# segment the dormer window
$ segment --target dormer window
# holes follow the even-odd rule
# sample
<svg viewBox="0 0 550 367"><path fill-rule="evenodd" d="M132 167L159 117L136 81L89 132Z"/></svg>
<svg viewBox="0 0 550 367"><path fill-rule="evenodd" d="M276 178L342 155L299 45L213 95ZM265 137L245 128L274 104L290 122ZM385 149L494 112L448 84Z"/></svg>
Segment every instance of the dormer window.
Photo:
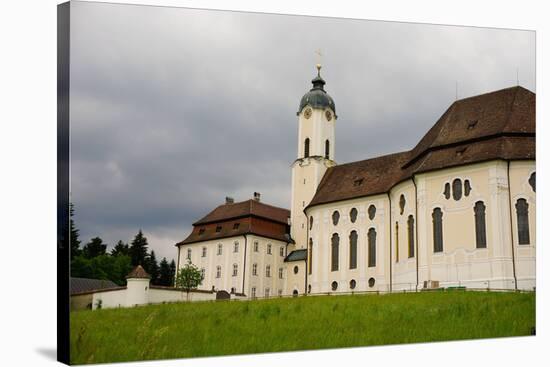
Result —
<svg viewBox="0 0 550 367"><path fill-rule="evenodd" d="M240 224L241 223L235 223L233 226L233 230L237 230L239 228Z"/></svg>
<svg viewBox="0 0 550 367"><path fill-rule="evenodd" d="M471 121L468 125L467 129L470 130L474 129L478 122L478 120L475 120Z"/></svg>
<svg viewBox="0 0 550 367"><path fill-rule="evenodd" d="M198 234L200 235L204 234L205 230L204 228L200 228Z"/></svg>
<svg viewBox="0 0 550 367"><path fill-rule="evenodd" d="M465 151L466 151L467 147L461 147L463 148L458 148L456 151L456 155L460 157L461 156L462 156Z"/></svg>
<svg viewBox="0 0 550 367"><path fill-rule="evenodd" d="M362 185L364 179L362 178L357 178L359 179L355 179L354 182L354 186L358 186Z"/></svg>
<svg viewBox="0 0 550 367"><path fill-rule="evenodd" d="M221 226L217 226L215 232L219 233L220 232L221 232L222 227Z"/></svg>

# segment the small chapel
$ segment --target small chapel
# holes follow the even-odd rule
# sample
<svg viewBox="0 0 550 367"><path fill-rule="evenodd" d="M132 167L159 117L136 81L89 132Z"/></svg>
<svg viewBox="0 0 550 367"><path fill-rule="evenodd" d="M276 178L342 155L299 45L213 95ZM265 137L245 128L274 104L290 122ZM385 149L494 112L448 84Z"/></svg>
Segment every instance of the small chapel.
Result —
<svg viewBox="0 0 550 367"><path fill-rule="evenodd" d="M412 150L341 164L336 163L335 135L338 118L335 102L325 89L326 82L321 76L321 66L317 64L317 74L312 81L312 88L301 98L297 113L298 134L296 159L292 164L290 210L269 205L256 192L249 200L237 202L230 198L194 223L191 233L176 245L178 269L190 262L199 267L204 279L198 290L227 292L238 297L253 298L294 295L362 292L420 291L426 289L461 287L476 289L515 289L534 290L536 283L535 259L536 249L536 167L535 94L520 86L508 88L458 100L452 103Z"/></svg>

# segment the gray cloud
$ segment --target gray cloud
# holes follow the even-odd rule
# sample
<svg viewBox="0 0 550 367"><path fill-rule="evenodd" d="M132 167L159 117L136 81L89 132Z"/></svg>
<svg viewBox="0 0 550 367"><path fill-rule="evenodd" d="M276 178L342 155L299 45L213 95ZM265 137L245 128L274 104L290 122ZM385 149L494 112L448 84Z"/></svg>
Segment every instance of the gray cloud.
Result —
<svg viewBox="0 0 550 367"><path fill-rule="evenodd" d="M321 47L324 53L322 74L327 82L326 88L336 101L337 113L336 160L342 163L411 148L455 99L455 82L461 98L515 85L519 68L520 84L535 91L535 37L534 32L325 18L258 14L77 2L72 7L71 61L71 190L77 213L75 219L85 241L98 234L112 245L119 239L129 241L141 227L158 255L175 258L173 243L184 238L191 228L191 223L222 202L226 194L243 201L259 190L266 202L289 208L290 194L290 165L296 156L297 109L300 98L310 87L316 61L313 51Z"/></svg>

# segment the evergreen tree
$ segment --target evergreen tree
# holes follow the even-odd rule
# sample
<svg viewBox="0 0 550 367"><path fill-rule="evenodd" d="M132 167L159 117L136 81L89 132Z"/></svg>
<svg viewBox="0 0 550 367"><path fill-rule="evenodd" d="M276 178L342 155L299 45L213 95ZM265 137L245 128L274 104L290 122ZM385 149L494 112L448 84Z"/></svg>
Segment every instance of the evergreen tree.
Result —
<svg viewBox="0 0 550 367"><path fill-rule="evenodd" d="M106 254L106 251L107 245L103 243L102 239L98 237L95 237L83 247L83 250L82 250L84 257L91 259Z"/></svg>
<svg viewBox="0 0 550 367"><path fill-rule="evenodd" d="M70 256L71 260L72 260L81 253L80 246L81 241L79 239L79 231L76 227L73 220L74 212L74 204L70 202L69 207L69 214L70 218L69 222L70 226L70 233L69 237L70 241Z"/></svg>
<svg viewBox="0 0 550 367"><path fill-rule="evenodd" d="M157 262L156 257L154 250L153 249L148 257L147 257L145 265L145 269L149 274L151 277L151 284L158 284L159 272L159 266Z"/></svg>
<svg viewBox="0 0 550 367"><path fill-rule="evenodd" d="M176 273L176 264L174 260L172 258L172 261L170 263L170 284L171 286L174 285Z"/></svg>
<svg viewBox="0 0 550 367"><path fill-rule="evenodd" d="M126 275L130 272L132 268L129 256L120 255L118 256L112 256L105 254L90 259L85 257L82 255L75 257L72 263L71 276L76 277L98 279L110 280L121 286L126 284Z"/></svg>
<svg viewBox="0 0 550 367"><path fill-rule="evenodd" d="M159 270L159 285L166 286L173 286L173 280L172 271L170 266L166 258L163 258L160 263Z"/></svg>
<svg viewBox="0 0 550 367"><path fill-rule="evenodd" d="M129 245L124 243L123 241L119 240L115 247L112 249L111 254L113 256L129 256Z"/></svg>
<svg viewBox="0 0 550 367"><path fill-rule="evenodd" d="M148 245L147 240L145 236L144 237L141 228L138 233L135 237L131 244L129 249L129 253L131 260L133 266L142 265L146 264L147 251Z"/></svg>

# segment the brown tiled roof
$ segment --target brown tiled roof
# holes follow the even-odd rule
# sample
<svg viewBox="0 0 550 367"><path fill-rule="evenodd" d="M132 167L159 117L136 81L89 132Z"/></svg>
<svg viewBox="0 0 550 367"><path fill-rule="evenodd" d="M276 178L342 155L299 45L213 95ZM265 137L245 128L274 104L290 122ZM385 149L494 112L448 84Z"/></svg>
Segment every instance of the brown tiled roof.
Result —
<svg viewBox="0 0 550 367"><path fill-rule="evenodd" d="M436 123L412 150L410 160L418 159L428 151L449 145L470 141L476 141L496 136L509 135L535 134L535 94L525 88L518 86L455 101L447 110Z"/></svg>
<svg viewBox="0 0 550 367"><path fill-rule="evenodd" d="M289 235L288 219L290 216L290 211L262 203L255 200L248 200L243 202L222 205L218 207L201 219L193 224L193 229L189 236L182 241L176 244L176 246L210 240L219 239L249 234L254 234L265 237L286 242L292 242Z"/></svg>
<svg viewBox="0 0 550 367"><path fill-rule="evenodd" d="M396 183L403 179L404 172L400 167L406 163L409 156L409 152L402 152L356 162L335 166L328 169L320 183L316 193L308 206L360 197L379 194L387 192Z"/></svg>
<svg viewBox="0 0 550 367"><path fill-rule="evenodd" d="M147 273L141 265L137 265L126 277L126 279L133 278L135 278L150 279L150 275Z"/></svg>
<svg viewBox="0 0 550 367"><path fill-rule="evenodd" d="M510 160L535 159L535 94L524 88L518 86L460 100L453 103L437 122L411 151L398 153L332 167L327 170L313 198L308 207L325 203L384 193L388 192L394 185L418 173L462 165L498 159Z"/></svg>
<svg viewBox="0 0 550 367"><path fill-rule="evenodd" d="M290 210L285 209L269 205L256 200L251 199L242 202L220 205L200 220L194 223L194 225L223 221L231 219L249 216L255 216L282 223L287 225L287 220L290 216Z"/></svg>

